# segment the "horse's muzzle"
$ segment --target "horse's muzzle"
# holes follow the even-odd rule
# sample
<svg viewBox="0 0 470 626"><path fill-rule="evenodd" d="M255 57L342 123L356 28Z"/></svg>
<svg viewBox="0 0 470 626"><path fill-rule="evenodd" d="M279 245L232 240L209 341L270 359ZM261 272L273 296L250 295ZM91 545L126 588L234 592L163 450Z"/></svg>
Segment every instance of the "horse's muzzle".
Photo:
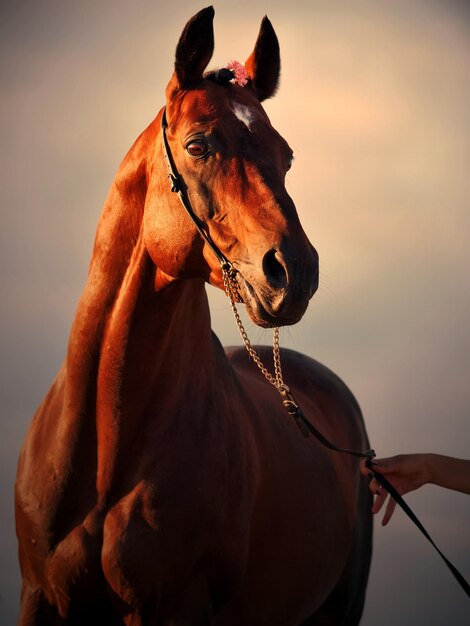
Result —
<svg viewBox="0 0 470 626"><path fill-rule="evenodd" d="M242 277L238 280L241 294L246 306L247 311L254 323L260 326L265 327L292 325L298 322L306 311L309 301L318 288L319 276L318 252L308 243L308 248L295 256L273 249L265 253L263 257L259 274L253 273L253 266L248 266L244 272L243 266L237 266Z"/></svg>

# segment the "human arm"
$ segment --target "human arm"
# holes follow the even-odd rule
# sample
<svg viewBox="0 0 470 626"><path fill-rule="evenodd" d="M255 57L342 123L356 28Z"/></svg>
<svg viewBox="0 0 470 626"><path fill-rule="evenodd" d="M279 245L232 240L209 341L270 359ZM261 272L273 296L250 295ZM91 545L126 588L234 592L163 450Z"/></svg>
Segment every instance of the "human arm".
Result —
<svg viewBox="0 0 470 626"><path fill-rule="evenodd" d="M385 476L401 495L417 489L425 484L430 483L465 493L470 494L470 460L459 459L442 455L429 453L419 453L417 454L398 455L390 458L377 459L373 461L373 469ZM378 513L387 499L388 495L382 488L376 479L372 477L369 487L376 496L372 509L372 513ZM394 511L396 503L390 496L381 525L387 525ZM371 476L371 471L366 467L365 463L361 463L361 473Z"/></svg>

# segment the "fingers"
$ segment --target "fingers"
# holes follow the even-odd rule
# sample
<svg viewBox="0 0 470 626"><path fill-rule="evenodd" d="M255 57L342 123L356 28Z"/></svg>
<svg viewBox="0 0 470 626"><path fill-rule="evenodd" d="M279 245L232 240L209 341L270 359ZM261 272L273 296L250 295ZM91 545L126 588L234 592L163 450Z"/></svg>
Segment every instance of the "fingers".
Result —
<svg viewBox="0 0 470 626"><path fill-rule="evenodd" d="M387 525L393 515L396 505L395 500L391 497L374 476L373 472L367 467L363 460L360 464L360 470L362 474L367 476L371 479L369 485L369 489L375 496L372 508L372 513L376 514L381 510L388 498L382 522L382 526ZM375 459L372 463L373 469L379 473L387 474L394 471L393 467L395 459L399 459L402 457L390 457L392 458Z"/></svg>
<svg viewBox="0 0 470 626"><path fill-rule="evenodd" d="M386 526L390 520L392 516L396 506L396 501L391 497L390 497L387 504L384 516L382 520L382 526Z"/></svg>
<svg viewBox="0 0 470 626"><path fill-rule="evenodd" d="M359 464L359 468L362 475L371 477L371 469L366 465L367 461L364 459L362 459ZM374 461L372 461L372 465L376 465Z"/></svg>
<svg viewBox="0 0 470 626"><path fill-rule="evenodd" d="M373 472L366 466L365 461L361 461L360 466L360 472L370 478L369 487L370 490L375 496L372 508L372 513L375 514L379 513L388 499L382 523L383 526L387 525L391 518L395 509L396 503L394 499L390 497L388 493L374 476ZM390 459L385 459L373 460L374 471L375 470L380 473L387 473L390 465Z"/></svg>
<svg viewBox="0 0 470 626"><path fill-rule="evenodd" d="M375 459L371 461L372 469L378 472L383 473L390 473L391 469L391 459L387 458L381 459ZM362 475L370 477L371 469L367 467L365 460L361 460L359 465L360 471Z"/></svg>
<svg viewBox="0 0 470 626"><path fill-rule="evenodd" d="M371 474L370 469L366 466L366 462L365 460L361 460L359 466L360 471L362 475L367 476Z"/></svg>
<svg viewBox="0 0 470 626"><path fill-rule="evenodd" d="M396 460L401 457L397 456L396 457L380 458L375 458L372 462L373 469L378 472L384 474L388 474L392 473L396 470L397 462Z"/></svg>
<svg viewBox="0 0 470 626"><path fill-rule="evenodd" d="M388 500L384 516L382 522L383 526L387 525L391 518L395 509L396 503L392 497L387 498L389 494L377 480L376 478L372 478L369 484L369 489L375 496L372 508L372 513L375 514L379 513L386 501ZM369 476L373 476L369 471Z"/></svg>
<svg viewBox="0 0 470 626"><path fill-rule="evenodd" d="M371 480L369 487L372 492L376 495L372 508L372 513L376 514L380 511L387 498L388 494L378 482L375 478Z"/></svg>
<svg viewBox="0 0 470 626"><path fill-rule="evenodd" d="M383 492L383 488L377 480L377 479L373 477L373 474L369 474L369 477L371 477L371 479L369 483L369 488L372 493L376 495L377 495Z"/></svg>

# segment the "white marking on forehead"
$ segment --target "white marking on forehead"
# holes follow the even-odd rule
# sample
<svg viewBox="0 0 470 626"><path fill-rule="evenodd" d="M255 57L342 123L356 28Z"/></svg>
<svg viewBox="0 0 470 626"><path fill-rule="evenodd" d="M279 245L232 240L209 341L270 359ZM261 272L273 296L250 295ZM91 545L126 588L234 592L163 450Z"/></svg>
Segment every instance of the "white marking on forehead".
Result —
<svg viewBox="0 0 470 626"><path fill-rule="evenodd" d="M255 118L255 109L249 107L235 102L232 105L232 109L236 117L250 130L251 125Z"/></svg>

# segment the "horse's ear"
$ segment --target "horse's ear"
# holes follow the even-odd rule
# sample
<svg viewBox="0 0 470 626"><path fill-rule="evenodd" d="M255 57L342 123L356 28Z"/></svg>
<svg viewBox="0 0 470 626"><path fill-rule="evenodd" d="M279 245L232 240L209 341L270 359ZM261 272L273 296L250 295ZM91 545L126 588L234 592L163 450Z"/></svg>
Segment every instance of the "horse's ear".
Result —
<svg viewBox="0 0 470 626"><path fill-rule="evenodd" d="M215 10L210 6L201 10L188 21L181 35L176 49L175 60L175 70L172 78L167 88L169 95L176 90L190 88L202 79L203 73L212 56L214 48L213 19Z"/></svg>
<svg viewBox="0 0 470 626"><path fill-rule="evenodd" d="M252 85L256 92L260 101L269 98L275 94L278 84L280 72L280 53L278 40L270 20L265 16L262 21L258 37L253 52L247 60L245 66Z"/></svg>

